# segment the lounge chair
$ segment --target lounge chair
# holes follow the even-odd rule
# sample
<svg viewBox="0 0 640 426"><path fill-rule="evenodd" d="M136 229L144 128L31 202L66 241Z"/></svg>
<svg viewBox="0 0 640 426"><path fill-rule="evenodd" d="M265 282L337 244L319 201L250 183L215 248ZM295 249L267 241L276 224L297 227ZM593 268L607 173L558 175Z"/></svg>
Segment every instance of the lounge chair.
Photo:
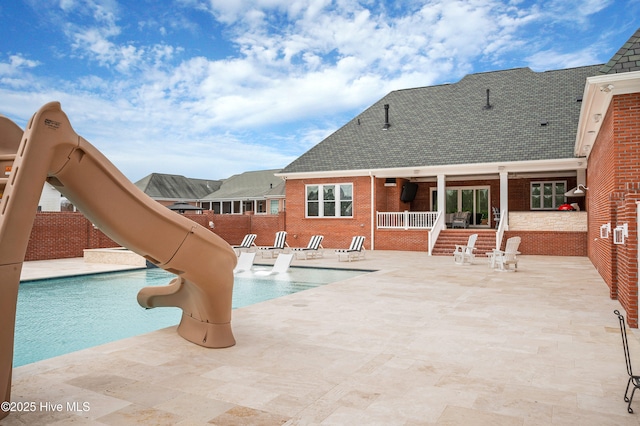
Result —
<svg viewBox="0 0 640 426"><path fill-rule="evenodd" d="M287 248L288 246L286 242L286 238L287 232L285 231L279 231L276 233L275 240L273 246L268 246L258 247L261 253L261 255L263 258L265 253L269 253L271 258L275 254L279 254L283 252L286 246Z"/></svg>
<svg viewBox="0 0 640 426"><path fill-rule="evenodd" d="M338 257L339 262L343 256L347 258L348 261L356 260L360 259L364 259L365 255L365 250L363 245L365 238L364 236L355 236L352 240L350 247L347 249L336 249L335 252Z"/></svg>
<svg viewBox="0 0 640 426"><path fill-rule="evenodd" d="M248 250L255 246L255 240L257 236L256 234L246 234L242 241L240 245L232 246L232 247L238 256L239 256L242 251Z"/></svg>
<svg viewBox="0 0 640 426"><path fill-rule="evenodd" d="M233 272L236 273L251 270L256 253L254 252L242 252L239 257L238 262Z"/></svg>
<svg viewBox="0 0 640 426"><path fill-rule="evenodd" d="M517 267L518 259L517 255L521 253L517 251L521 241L521 237L512 237L507 240L504 251L495 249L489 254L490 258L490 265L494 268L498 268L502 271L517 271ZM510 269L510 265L514 265L514 269Z"/></svg>
<svg viewBox="0 0 640 426"><path fill-rule="evenodd" d="M476 250L475 245L478 235L479 234L473 234L469 236L468 241L466 245L456 245L453 254L455 263L461 265L467 263L471 264L473 262L475 255L474 251Z"/></svg>
<svg viewBox="0 0 640 426"><path fill-rule="evenodd" d="M321 235L315 235L311 237L307 247L291 248L296 258L298 258L298 255L304 255L304 259L314 258L318 258L323 257L322 245L321 244L324 237Z"/></svg>
<svg viewBox="0 0 640 426"><path fill-rule="evenodd" d="M269 275L287 272L294 256L292 253L280 253L277 257L273 267L271 270L266 270L256 271L255 274L264 276Z"/></svg>

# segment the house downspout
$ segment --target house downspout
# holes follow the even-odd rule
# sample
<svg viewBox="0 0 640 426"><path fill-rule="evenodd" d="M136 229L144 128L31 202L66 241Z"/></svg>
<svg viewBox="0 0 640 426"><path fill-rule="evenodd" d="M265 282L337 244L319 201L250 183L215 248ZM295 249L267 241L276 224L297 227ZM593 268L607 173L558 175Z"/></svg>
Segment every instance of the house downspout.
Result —
<svg viewBox="0 0 640 426"><path fill-rule="evenodd" d="M371 194L370 198L371 198L370 202L371 206L370 208L371 212L370 217L370 227L371 231L370 240L371 240L370 247L371 251L375 249L375 221L376 217L375 210L375 178L372 171L369 172L370 177L371 187Z"/></svg>

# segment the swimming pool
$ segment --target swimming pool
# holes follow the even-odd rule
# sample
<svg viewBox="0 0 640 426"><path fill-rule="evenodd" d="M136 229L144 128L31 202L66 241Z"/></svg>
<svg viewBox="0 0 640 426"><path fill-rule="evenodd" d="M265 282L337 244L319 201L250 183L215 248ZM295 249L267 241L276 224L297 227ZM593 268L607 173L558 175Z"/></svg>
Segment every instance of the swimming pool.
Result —
<svg viewBox="0 0 640 426"><path fill-rule="evenodd" d="M90 347L179 324L182 311L178 308L158 308L146 310L139 306L136 299L138 291L145 286L166 285L175 275L158 268L22 282L19 289L16 321L14 351L14 367ZM236 274L233 295L233 309L360 275L368 271L343 270L291 267L287 273L258 277L250 271Z"/></svg>

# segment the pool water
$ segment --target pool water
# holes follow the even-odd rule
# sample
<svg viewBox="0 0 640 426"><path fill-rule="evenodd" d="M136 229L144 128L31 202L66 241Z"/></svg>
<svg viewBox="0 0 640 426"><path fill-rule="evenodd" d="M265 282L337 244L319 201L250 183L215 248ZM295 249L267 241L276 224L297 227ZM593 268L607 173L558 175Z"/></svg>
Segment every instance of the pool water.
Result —
<svg viewBox="0 0 640 426"><path fill-rule="evenodd" d="M14 367L86 348L179 324L182 310L173 307L165 308L144 309L138 305L136 297L139 290L146 286L167 285L175 275L158 268L140 270L21 282L19 290L16 319L14 354ZM233 295L233 309L261 302L321 285L346 279L365 273L364 271L305 268L291 268L286 273L267 276L257 276L251 271L236 274Z"/></svg>

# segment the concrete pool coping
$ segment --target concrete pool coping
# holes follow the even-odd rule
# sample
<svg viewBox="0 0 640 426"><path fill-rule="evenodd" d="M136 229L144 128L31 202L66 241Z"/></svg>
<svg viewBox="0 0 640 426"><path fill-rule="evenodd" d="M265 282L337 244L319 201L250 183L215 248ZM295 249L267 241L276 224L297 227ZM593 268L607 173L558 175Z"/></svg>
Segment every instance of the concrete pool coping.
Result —
<svg viewBox="0 0 640 426"><path fill-rule="evenodd" d="M173 327L30 364L13 369L12 401L36 402L36 412L14 412L0 422L4 425L69 423L88 424L342 424L502 424L506 425L551 424L640 424L640 415L628 414L622 397L627 379L617 320L612 311L621 307L617 301L608 299L608 288L589 260L582 257L522 256L517 273L491 272L483 258L468 266L456 266L451 257L429 257L423 252L368 251L364 261L339 262L329 249L323 259L296 260L293 265L378 270L372 273L235 310L232 323L237 345L226 349L204 349L180 338ZM27 262L22 277L49 269L82 270L81 266L59 261L46 261L48 265ZM636 330L629 334L632 360L640 368L640 341ZM640 396L633 406L640 413Z"/></svg>

